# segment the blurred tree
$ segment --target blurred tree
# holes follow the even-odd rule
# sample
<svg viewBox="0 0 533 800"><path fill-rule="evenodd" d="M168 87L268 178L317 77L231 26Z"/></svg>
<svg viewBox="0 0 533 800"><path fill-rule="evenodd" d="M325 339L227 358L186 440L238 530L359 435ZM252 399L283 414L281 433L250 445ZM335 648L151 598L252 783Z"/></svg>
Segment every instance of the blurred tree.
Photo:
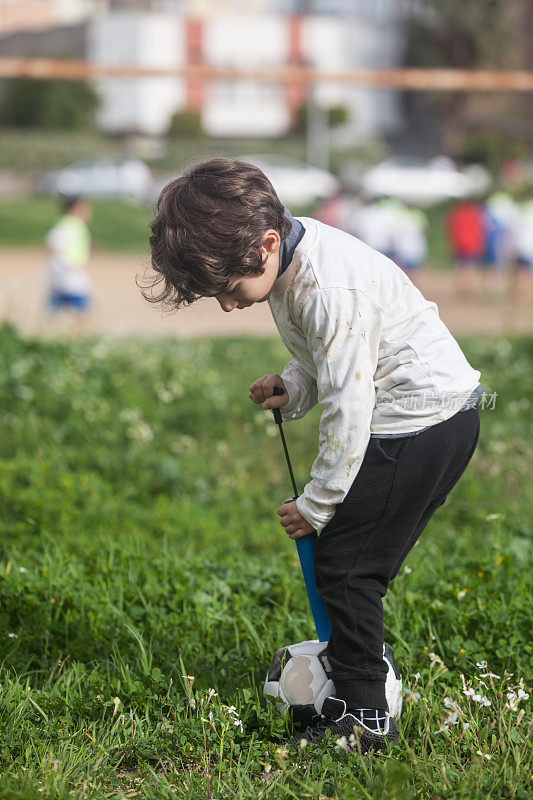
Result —
<svg viewBox="0 0 533 800"><path fill-rule="evenodd" d="M95 128L95 114L99 101L97 93L87 82L54 80L16 79L7 82L4 90L1 107L1 119L4 124L20 127L42 128L68 130Z"/></svg>
<svg viewBox="0 0 533 800"><path fill-rule="evenodd" d="M185 109L174 113L170 121L167 133L168 137L176 139L180 138L195 139L201 138L203 134L201 119L201 115L199 111L191 109Z"/></svg>
<svg viewBox="0 0 533 800"><path fill-rule="evenodd" d="M426 13L411 16L410 43L410 57L413 62L419 62L419 66L454 68L504 68L512 66L509 62L509 46L512 40L516 20L510 9L522 5L522 0L431 0L425 4Z"/></svg>
<svg viewBox="0 0 533 800"><path fill-rule="evenodd" d="M473 69L527 69L531 51L529 33L533 24L530 0L426 0L422 12L413 14L409 22L408 45L405 61L407 66L419 67ZM457 155L465 132L481 130L494 123L511 139L533 138L533 130L519 121L527 116L524 109L530 98L526 96L483 93L444 92L416 96L412 93L404 93L405 108L414 130L423 129L423 120L430 121L438 126L442 149Z"/></svg>
<svg viewBox="0 0 533 800"><path fill-rule="evenodd" d="M496 172L507 159L512 158L522 159L528 156L529 148L525 142L510 137L496 131L485 130L465 134L458 144L456 156L466 163L480 163L488 167L491 171Z"/></svg>
<svg viewBox="0 0 533 800"><path fill-rule="evenodd" d="M350 114L347 108L343 105L334 105L327 108L327 114L328 124L330 128L334 128L346 123L350 119ZM309 111L309 104L304 102L298 109L296 113L294 128L294 133L305 135L307 128L307 122Z"/></svg>

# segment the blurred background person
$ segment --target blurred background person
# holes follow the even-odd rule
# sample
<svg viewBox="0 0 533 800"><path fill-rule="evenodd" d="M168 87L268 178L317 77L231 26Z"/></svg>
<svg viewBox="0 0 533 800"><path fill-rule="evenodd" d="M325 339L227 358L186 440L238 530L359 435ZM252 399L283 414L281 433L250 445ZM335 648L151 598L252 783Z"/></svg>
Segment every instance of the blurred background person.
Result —
<svg viewBox="0 0 533 800"><path fill-rule="evenodd" d="M348 232L351 210L350 201L343 191L344 190L340 190L322 201L316 208L313 215L315 218L327 225L338 228Z"/></svg>
<svg viewBox="0 0 533 800"><path fill-rule="evenodd" d="M482 208L476 203L469 201L462 201L452 207L446 220L449 243L456 270L456 290L459 296L470 295L475 293L477 286L476 272L484 255L485 247L485 224Z"/></svg>
<svg viewBox="0 0 533 800"><path fill-rule="evenodd" d="M505 279L507 271L514 253L514 243L516 232L518 209L514 200L508 192L500 191L491 195L485 203L485 246L483 262L484 270L483 274L484 284L484 289L488 294L501 295L505 292Z"/></svg>
<svg viewBox="0 0 533 800"><path fill-rule="evenodd" d="M389 200L385 197L378 201L363 195L357 205L353 208L348 225L349 232L371 247L387 256L391 257L393 250L394 231L395 221L393 209Z"/></svg>
<svg viewBox="0 0 533 800"><path fill-rule="evenodd" d="M511 281L511 290L515 298L521 302L528 302L533 300L533 191L530 191L526 200L519 205L518 211L514 245L516 254Z"/></svg>
<svg viewBox="0 0 533 800"><path fill-rule="evenodd" d="M397 264L414 280L415 274L424 266L427 254L427 240L428 218L419 208L403 206L397 209L396 220L393 230L393 256Z"/></svg>
<svg viewBox="0 0 533 800"><path fill-rule="evenodd" d="M91 251L91 236L88 224L92 215L92 207L80 196L68 196L63 199L62 204L64 213L54 227L46 234L45 241L47 253L46 275L48 286L47 308L50 312L71 311L75 312L79 319L86 318L91 304L91 283L86 269Z"/></svg>

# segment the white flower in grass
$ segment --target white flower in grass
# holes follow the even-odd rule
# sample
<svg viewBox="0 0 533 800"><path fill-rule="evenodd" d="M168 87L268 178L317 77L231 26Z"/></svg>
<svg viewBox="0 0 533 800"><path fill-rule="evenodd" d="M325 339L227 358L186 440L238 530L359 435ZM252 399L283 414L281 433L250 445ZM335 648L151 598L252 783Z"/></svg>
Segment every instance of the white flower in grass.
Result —
<svg viewBox="0 0 533 800"><path fill-rule="evenodd" d="M466 730L470 727L470 724L468 722L464 722L463 725L463 729Z"/></svg>
<svg viewBox="0 0 533 800"><path fill-rule="evenodd" d="M507 707L513 710L517 710L520 701L529 699L529 694L525 692L523 688L519 688L517 693L514 689L510 689L507 693Z"/></svg>
<svg viewBox="0 0 533 800"><path fill-rule="evenodd" d="M19 573L25 573L27 572L27 568L23 567L19 567Z"/></svg>
<svg viewBox="0 0 533 800"><path fill-rule="evenodd" d="M482 697L481 695L476 693L472 695L472 698L474 702L480 702L482 701Z"/></svg>
<svg viewBox="0 0 533 800"><path fill-rule="evenodd" d="M488 665L486 660L482 660L484 661L477 662L476 665L480 670L486 670L488 666Z"/></svg>
<svg viewBox="0 0 533 800"><path fill-rule="evenodd" d="M15 633L10 632L10 633L7 634L8 638L18 638L18 635Z"/></svg>
<svg viewBox="0 0 533 800"><path fill-rule="evenodd" d="M448 697L444 697L444 699L443 701L446 708L448 708L452 705L453 701L452 698Z"/></svg>
<svg viewBox="0 0 533 800"><path fill-rule="evenodd" d="M351 753L351 749L348 744L348 740L347 740L346 736L343 736L336 740L335 745L340 749L344 750Z"/></svg>
<svg viewBox="0 0 533 800"><path fill-rule="evenodd" d="M492 756L490 754L486 753L484 753L480 750L478 750L477 753L478 754L484 758L488 760L491 760Z"/></svg>
<svg viewBox="0 0 533 800"><path fill-rule="evenodd" d="M420 672L417 672L414 677L415 677L415 680L418 681L420 677Z"/></svg>
<svg viewBox="0 0 533 800"><path fill-rule="evenodd" d="M442 732L446 730L449 730L450 726L458 724L458 713L457 711L449 713L448 717L444 720L442 727L436 732Z"/></svg>
<svg viewBox="0 0 533 800"><path fill-rule="evenodd" d="M242 734L243 731L243 724L241 720L239 719L235 719L233 723L233 727L239 727Z"/></svg>
<svg viewBox="0 0 533 800"><path fill-rule="evenodd" d="M406 566L404 568L404 574L408 574L412 573L412 569L410 567Z"/></svg>
<svg viewBox="0 0 533 800"><path fill-rule="evenodd" d="M418 692L408 692L406 695L406 700L410 702L417 703L421 698L421 694Z"/></svg>
<svg viewBox="0 0 533 800"><path fill-rule="evenodd" d="M500 676L494 673L490 672L479 675L482 678L487 678L485 677L500 679Z"/></svg>
<svg viewBox="0 0 533 800"><path fill-rule="evenodd" d="M212 711L209 711L208 717L207 719L202 717L201 721L209 724L212 729L216 732L216 729L213 717L213 715Z"/></svg>
<svg viewBox="0 0 533 800"><path fill-rule="evenodd" d="M213 697L218 696L218 694L214 689L210 688L208 690L208 695L207 702L209 702Z"/></svg>
<svg viewBox="0 0 533 800"><path fill-rule="evenodd" d="M468 697L471 697L475 695L474 689L470 688L466 688L468 689L463 689L463 694Z"/></svg>

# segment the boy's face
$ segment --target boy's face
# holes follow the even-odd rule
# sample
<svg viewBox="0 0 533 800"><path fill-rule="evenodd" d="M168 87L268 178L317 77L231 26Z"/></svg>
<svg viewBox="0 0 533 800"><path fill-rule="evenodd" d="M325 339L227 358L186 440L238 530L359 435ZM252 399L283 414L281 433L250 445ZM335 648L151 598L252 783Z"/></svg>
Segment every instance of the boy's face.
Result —
<svg viewBox="0 0 533 800"><path fill-rule="evenodd" d="M278 232L274 230L269 230L263 233L261 250L264 270L263 274L255 276L244 276L234 275L226 292L214 296L225 313L237 309L249 308L254 303L263 302L268 299L279 273L279 251L281 240Z"/></svg>

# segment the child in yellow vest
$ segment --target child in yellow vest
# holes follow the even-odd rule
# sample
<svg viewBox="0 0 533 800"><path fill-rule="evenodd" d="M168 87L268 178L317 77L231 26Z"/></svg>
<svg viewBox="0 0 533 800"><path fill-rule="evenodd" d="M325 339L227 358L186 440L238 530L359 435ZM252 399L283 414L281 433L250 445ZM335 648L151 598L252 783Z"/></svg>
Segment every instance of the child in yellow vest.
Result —
<svg viewBox="0 0 533 800"><path fill-rule="evenodd" d="M63 203L64 214L58 222L47 234L45 240L47 251L47 273L49 290L48 301L49 308L54 311L62 309L71 309L81 312L88 310L90 303L90 280L86 268L90 256L91 238L88 226L91 216L91 206L78 196L66 197Z"/></svg>

